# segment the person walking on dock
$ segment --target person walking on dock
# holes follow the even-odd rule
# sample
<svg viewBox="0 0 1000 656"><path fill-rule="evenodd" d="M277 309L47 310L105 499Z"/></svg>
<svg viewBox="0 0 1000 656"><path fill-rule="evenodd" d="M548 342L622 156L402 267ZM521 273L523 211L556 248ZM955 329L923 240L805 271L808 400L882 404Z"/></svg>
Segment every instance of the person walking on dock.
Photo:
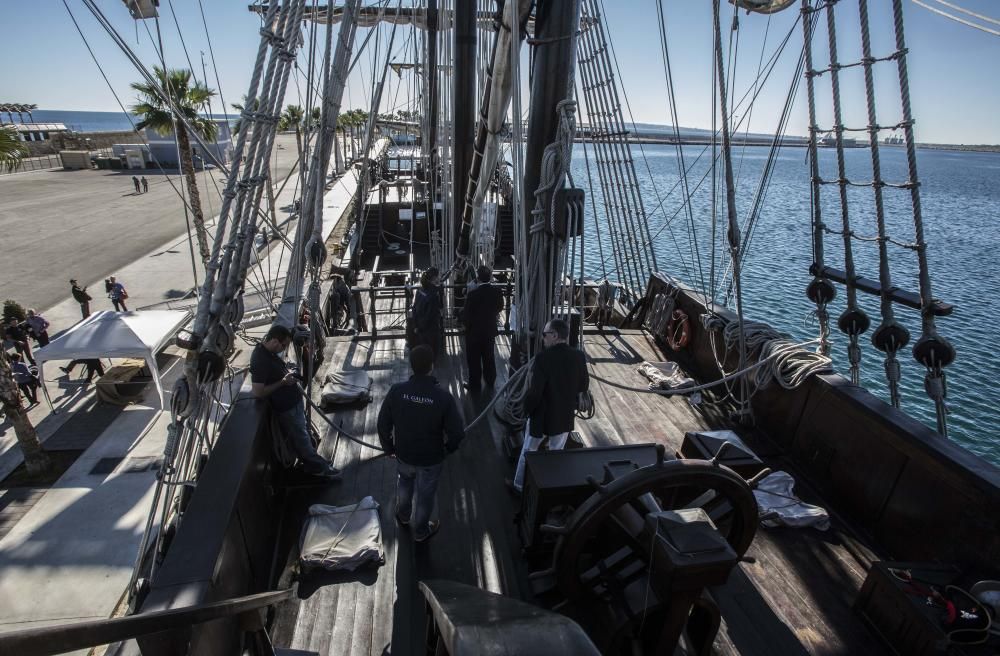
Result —
<svg viewBox="0 0 1000 656"><path fill-rule="evenodd" d="M76 279L70 279L71 291L74 299L79 303L81 310L82 318L85 319L90 315L90 302L92 298L87 292L85 287L80 287Z"/></svg>
<svg viewBox="0 0 1000 656"><path fill-rule="evenodd" d="M12 343L16 352L29 362L34 365L35 361L32 354L32 350L28 338L28 332L26 324L20 322L14 317L10 317L7 322L4 332L5 338Z"/></svg>
<svg viewBox="0 0 1000 656"><path fill-rule="evenodd" d="M137 194L141 193L140 184L138 177L134 176L132 176L132 181L135 189L135 193Z"/></svg>
<svg viewBox="0 0 1000 656"><path fill-rule="evenodd" d="M496 369L494 353L498 314L503 310L504 300L500 289L491 283L492 273L489 267L482 265L477 268L477 280L479 284L467 294L462 314L466 329L465 348L470 380L463 386L471 393L479 393L482 381L488 387L492 387L496 379Z"/></svg>
<svg viewBox="0 0 1000 656"><path fill-rule="evenodd" d="M50 340L47 333L47 329L50 324L44 317L37 313L35 309L28 309L26 323L31 336L35 339L39 347L47 346Z"/></svg>
<svg viewBox="0 0 1000 656"><path fill-rule="evenodd" d="M303 399L295 374L289 371L284 360L279 354L288 349L292 339L291 329L281 325L274 325L252 352L250 363L250 372L253 394L256 398L268 400L285 441L302 464L305 472L332 481L340 478L340 472L317 452L308 428Z"/></svg>
<svg viewBox="0 0 1000 656"><path fill-rule="evenodd" d="M409 358L413 374L408 381L393 385L386 395L378 414L377 427L380 442L387 455L397 459L397 473L396 518L401 525L412 525L414 541L425 542L440 528L440 521L433 518L437 484L447 455L456 451L465 435L464 425L454 397L439 385L432 375L434 352L428 345L421 344L412 349Z"/></svg>
<svg viewBox="0 0 1000 656"><path fill-rule="evenodd" d="M86 383L91 382L95 374L100 378L104 376L105 372L101 360L96 358L88 358L84 359L77 359L73 360L65 367L59 368L68 376L77 365L83 365L86 369Z"/></svg>
<svg viewBox="0 0 1000 656"><path fill-rule="evenodd" d="M116 311L123 312L128 310L125 301L128 297L128 293L120 282L117 282L115 276L108 277L108 283L107 287L109 296Z"/></svg>
<svg viewBox="0 0 1000 656"><path fill-rule="evenodd" d="M142 175L140 182L141 182L142 189L142 193L144 193L148 192L148 182L144 175L143 177Z"/></svg>
<svg viewBox="0 0 1000 656"><path fill-rule="evenodd" d="M544 350L536 355L531 366L529 387L524 402L524 412L529 417L525 430L524 439L514 478L507 481L508 486L519 494L524 486L525 453L537 450L547 438L549 450L560 450L564 448L569 434L574 428L575 416L579 395L589 390L589 376L584 353L568 344L569 324L563 319L553 319L547 323L543 330Z"/></svg>

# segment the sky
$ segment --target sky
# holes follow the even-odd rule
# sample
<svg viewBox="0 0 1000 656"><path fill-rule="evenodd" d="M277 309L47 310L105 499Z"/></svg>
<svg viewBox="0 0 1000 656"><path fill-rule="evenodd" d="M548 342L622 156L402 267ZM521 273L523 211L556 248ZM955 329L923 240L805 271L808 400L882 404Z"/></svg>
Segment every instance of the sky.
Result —
<svg viewBox="0 0 1000 656"><path fill-rule="evenodd" d="M909 79L917 141L939 143L1000 144L1000 81L995 71L1000 60L1000 38L946 19L908 0L904 0ZM5 33L6 62L0 69L0 102L34 103L43 109L121 111L74 26L63 0L3 1L5 23L16 28ZM197 77L202 78L202 52L210 87L221 91L214 111L220 112L222 99L229 105L246 93L259 41L260 18L247 10L247 0L161 0L160 26L168 68L193 67ZM792 8L770 17L738 12L738 30L732 31L734 9L725 2L722 7L726 68L737 100L753 87L761 61L769 60L787 33L792 37L750 112L742 105L734 111L743 129L764 133L774 132L792 82L803 39L797 1ZM671 124L656 0L599 0L624 92L626 121ZM680 126L709 129L713 119L713 44L710 0L661 0ZM127 107L136 100L128 85L140 76L79 0L65 0L119 97ZM120 33L148 66L160 60L153 45L156 27L154 21L134 22L120 0L95 0ZM382 62L391 27L383 27L361 56L344 102L344 108L365 107L376 63L373 45L382 44ZM901 119L898 79L894 62L875 66L876 108L880 125L893 125ZM861 56L857 2L846 0L837 4L838 55L842 63L857 62ZM859 66L841 72L841 98L847 127L864 127L867 123L863 75ZM889 0L870 0L873 55L884 56L895 50ZM816 79L817 123L823 127L833 124L829 74ZM800 80L787 133L805 135L808 124L805 84ZM404 108L413 95L413 85L406 74L388 89L382 109ZM399 28L393 50L396 61L411 61L415 41L409 28ZM829 63L825 12L815 35L813 53L817 69ZM1000 3L995 0L948 0L971 11L1000 19ZM284 101L304 105L307 84L304 72L292 78ZM301 52L300 70L307 70L306 54ZM357 35L359 45L369 30L362 28ZM202 9L210 32L210 42L202 21ZM935 0L922 0L945 10ZM1000 26L979 21L997 31Z"/></svg>

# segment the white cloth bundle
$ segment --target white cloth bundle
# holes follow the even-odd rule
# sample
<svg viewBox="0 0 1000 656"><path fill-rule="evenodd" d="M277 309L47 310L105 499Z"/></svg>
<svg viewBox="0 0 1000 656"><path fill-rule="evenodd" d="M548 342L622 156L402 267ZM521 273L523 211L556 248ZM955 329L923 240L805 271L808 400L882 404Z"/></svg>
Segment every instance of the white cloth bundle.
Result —
<svg viewBox="0 0 1000 656"><path fill-rule="evenodd" d="M332 372L326 375L325 383L321 391L321 405L345 404L361 400L370 400L370 390L373 382L366 372L361 370Z"/></svg>
<svg viewBox="0 0 1000 656"><path fill-rule="evenodd" d="M352 571L369 562L383 563L384 557L381 542L381 529L378 510L380 506L371 496L367 496L358 503L342 507L314 504L309 508L309 517L303 530L300 552L300 560L304 569L317 568Z"/></svg>
<svg viewBox="0 0 1000 656"><path fill-rule="evenodd" d="M760 481L754 492L759 508L759 518L765 527L813 527L819 530L827 530L831 524L826 509L800 501L794 494L794 479L786 472L778 471L770 474Z"/></svg>
<svg viewBox="0 0 1000 656"><path fill-rule="evenodd" d="M645 362L636 369L650 381L648 389L660 389L669 390L695 386L695 381L686 375L675 362Z"/></svg>

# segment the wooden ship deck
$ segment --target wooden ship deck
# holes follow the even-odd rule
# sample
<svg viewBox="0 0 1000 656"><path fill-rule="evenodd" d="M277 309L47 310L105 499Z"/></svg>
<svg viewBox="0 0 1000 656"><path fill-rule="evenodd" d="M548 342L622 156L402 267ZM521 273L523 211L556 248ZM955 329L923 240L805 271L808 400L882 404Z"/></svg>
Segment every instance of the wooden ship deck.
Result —
<svg viewBox="0 0 1000 656"><path fill-rule="evenodd" d="M425 610L418 580L450 579L529 601L533 599L514 519L519 503L506 490L503 480L512 470L500 444L506 429L491 412L468 435L459 452L448 459L437 494L442 530L428 543L417 546L394 520L395 463L374 450L327 432L320 450L345 472L342 482L327 488L305 488L294 491L287 504L284 541L289 566L297 561L299 528L310 503L349 504L371 494L380 504L386 564L352 573L303 573L297 598L278 606L272 635L275 646L312 653L360 656L420 654L424 652ZM714 649L721 654L861 654L884 652L851 608L872 558L868 549L835 516L831 530L760 528L747 555L755 561L739 564L726 585L711 591L724 616ZM644 380L634 369L639 362L665 360L655 342L642 330L587 331L584 337L597 412L591 420L577 422L577 430L587 446L659 442L674 454L686 431L734 428L723 416L695 410L683 397L666 398L622 389L643 386ZM373 378L373 403L341 410L329 416L350 433L377 444L376 417L386 389L409 375L404 339L387 335L378 339L337 337L327 344L326 360L333 371L363 369ZM448 335L446 353L440 356L433 375L458 399L467 423L481 413L491 397L471 397L461 388L466 372L461 335ZM796 471L758 431L738 430L741 436L771 468ZM498 338L498 389L505 380L510 341ZM823 503L798 475L797 495L817 503Z"/></svg>

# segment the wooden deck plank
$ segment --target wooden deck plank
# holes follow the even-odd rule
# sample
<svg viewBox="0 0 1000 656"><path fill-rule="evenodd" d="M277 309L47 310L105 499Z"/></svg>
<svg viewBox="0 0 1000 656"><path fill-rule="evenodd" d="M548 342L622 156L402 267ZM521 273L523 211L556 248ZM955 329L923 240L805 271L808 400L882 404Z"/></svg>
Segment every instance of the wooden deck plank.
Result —
<svg viewBox="0 0 1000 656"><path fill-rule="evenodd" d="M512 521L515 508L502 483L511 470L500 446L505 428L490 412L480 426L470 431L460 452L447 461L438 492L441 533L425 545L416 545L394 521L395 463L344 439L338 443L335 464L346 472L342 485L320 496L342 504L372 493L381 504L386 563L375 572L326 580L301 601L290 646L333 654L406 654L419 652L423 635L423 601L416 584L422 578L449 578L530 600L518 539ZM758 562L740 565L727 587L715 591L726 617L716 644L718 653L805 653L812 654L881 653L878 646L849 608L867 569L836 527L827 535L815 531L761 529L749 552ZM679 447L686 431L729 428L724 412L710 407L695 409L682 397L667 398L620 388L646 385L635 369L640 360L664 360L653 342L639 331L585 336L592 372L619 387L593 380L596 417L576 425L588 445L659 441L672 453ZM374 380L374 402L362 411L348 410L336 414L348 431L377 442L375 424L378 408L389 385L409 376L402 339L354 339L334 343L329 361L367 370ZM467 423L479 415L490 397L471 398L460 388L466 374L461 338L449 335L446 350L436 365L435 376L458 399ZM505 382L509 340L498 339L498 389Z"/></svg>

